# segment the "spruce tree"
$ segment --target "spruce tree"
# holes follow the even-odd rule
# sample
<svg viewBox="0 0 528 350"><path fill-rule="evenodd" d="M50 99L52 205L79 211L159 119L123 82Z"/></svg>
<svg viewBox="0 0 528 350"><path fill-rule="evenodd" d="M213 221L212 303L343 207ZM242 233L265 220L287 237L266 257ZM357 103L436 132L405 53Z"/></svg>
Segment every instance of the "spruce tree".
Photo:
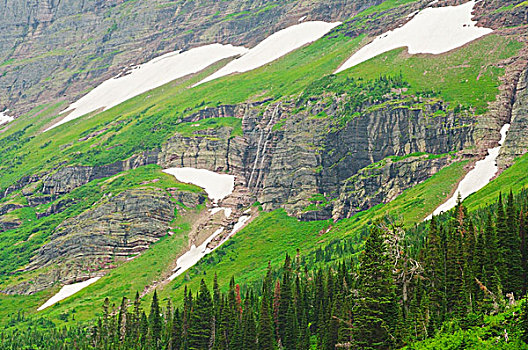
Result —
<svg viewBox="0 0 528 350"><path fill-rule="evenodd" d="M512 192L510 191L506 207L507 231L507 240L505 243L505 249L507 252L506 266L508 274L508 278L504 282L506 287L505 292L513 292L516 297L520 297L523 289L523 272L522 263L521 240L519 232L519 216Z"/></svg>
<svg viewBox="0 0 528 350"><path fill-rule="evenodd" d="M253 311L251 307L251 303L249 295L246 296L245 304L243 312L242 321L242 328L243 332L242 349L257 349L257 333L254 315Z"/></svg>
<svg viewBox="0 0 528 350"><path fill-rule="evenodd" d="M170 341L170 349L173 350L180 350L182 346L182 322L180 312L178 308L174 311L174 316L172 321L172 325Z"/></svg>
<svg viewBox="0 0 528 350"><path fill-rule="evenodd" d="M361 349L390 349L396 341L394 326L398 324L398 317L399 313L391 267L386 256L386 249L382 237L381 229L376 226L370 230L370 235L365 244L365 249L362 255L359 270L359 286L357 303L354 309L353 337L356 346Z"/></svg>
<svg viewBox="0 0 528 350"><path fill-rule="evenodd" d="M118 319L118 325L117 325L119 336L119 340L122 341L124 340L126 334L127 312L127 302L128 302L126 297L123 297L122 300L119 310Z"/></svg>
<svg viewBox="0 0 528 350"><path fill-rule="evenodd" d="M191 314L191 319L189 331L189 350L199 350L208 349L212 334L212 316L213 306L210 293L203 279L201 281L200 288L193 306L193 311Z"/></svg>
<svg viewBox="0 0 528 350"><path fill-rule="evenodd" d="M431 312L429 328L431 332L443 322L445 315L445 269L445 253L443 247L440 229L437 224L437 217L433 216L430 221L425 252L425 262L424 266L425 270L425 275L430 285L430 308Z"/></svg>
<svg viewBox="0 0 528 350"><path fill-rule="evenodd" d="M260 316L257 335L258 345L258 350L274 350L274 341L273 322L270 310L270 305L268 300L269 296L265 293L262 298L260 310Z"/></svg>
<svg viewBox="0 0 528 350"><path fill-rule="evenodd" d="M150 338L155 349L159 348L159 342L161 337L162 327L162 322L161 311L156 290L155 289L153 297L151 304L151 308L148 320L149 324Z"/></svg>
<svg viewBox="0 0 528 350"><path fill-rule="evenodd" d="M502 290L499 269L502 263L502 256L498 247L496 233L493 223L493 219L491 214L489 214L486 221L483 240L484 240L484 251L483 276L484 280L482 282L492 293L499 295Z"/></svg>

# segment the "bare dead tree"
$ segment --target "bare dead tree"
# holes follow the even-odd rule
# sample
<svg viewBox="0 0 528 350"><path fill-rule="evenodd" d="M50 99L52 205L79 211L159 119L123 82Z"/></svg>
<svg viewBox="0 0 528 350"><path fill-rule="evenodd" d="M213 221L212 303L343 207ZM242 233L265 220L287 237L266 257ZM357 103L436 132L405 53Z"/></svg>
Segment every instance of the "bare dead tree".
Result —
<svg viewBox="0 0 528 350"><path fill-rule="evenodd" d="M479 279L475 277L476 282L481 290L492 298L493 304L494 314L498 313L499 309L499 304L497 296L486 287Z"/></svg>
<svg viewBox="0 0 528 350"><path fill-rule="evenodd" d="M409 286L413 279L422 276L424 270L421 264L407 253L405 246L406 232L401 225L390 222L389 224L383 223L380 226L384 233L384 239L387 250L387 255L391 262L393 267L393 274L397 285L401 286L402 300L405 314L408 313Z"/></svg>

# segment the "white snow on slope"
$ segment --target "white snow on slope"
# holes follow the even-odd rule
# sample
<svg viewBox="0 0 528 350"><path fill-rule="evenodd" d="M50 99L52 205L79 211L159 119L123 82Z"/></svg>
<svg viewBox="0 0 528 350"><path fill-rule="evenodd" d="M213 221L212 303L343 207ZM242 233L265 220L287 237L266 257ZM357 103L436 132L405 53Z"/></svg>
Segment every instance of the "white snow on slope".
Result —
<svg viewBox="0 0 528 350"><path fill-rule="evenodd" d="M231 208L217 207L216 207L209 210L212 216L218 212L223 211L226 218L228 218L231 216L232 210Z"/></svg>
<svg viewBox="0 0 528 350"><path fill-rule="evenodd" d="M498 170L496 159L505 140L511 124L505 124L501 129L501 139L498 146L494 148L488 149L488 154L485 159L476 162L475 167L470 171L466 175L460 183L453 196L440 206L433 212L433 215L438 215L455 207L457 203L458 195L460 194L462 200L486 186L496 174ZM431 215L425 219L427 220L431 219Z"/></svg>
<svg viewBox="0 0 528 350"><path fill-rule="evenodd" d="M203 257L215 250L219 247L241 229L247 222L251 218L248 216L241 216L233 227L232 231L218 244L212 249L206 246L216 237L223 232L224 228L220 228L217 230L198 247L194 245L191 246L190 250L183 254L177 261L177 267L172 271L174 272L168 279L171 281L196 264Z"/></svg>
<svg viewBox="0 0 528 350"><path fill-rule="evenodd" d="M169 278L170 282L171 281L193 266L203 257L212 251L206 246L217 236L223 232L224 228L219 228L199 246L197 247L193 244L190 249L190 250L183 254L177 261L177 267L173 270L174 272Z"/></svg>
<svg viewBox="0 0 528 350"><path fill-rule="evenodd" d="M63 113L70 112L64 119L47 129L46 131L91 112L101 109L107 110L133 97L187 75L201 71L212 64L226 58L244 54L248 49L231 45L211 44L186 51L182 53L172 52L153 59L146 63L133 68L128 74L115 77L104 82L67 108Z"/></svg>
<svg viewBox="0 0 528 350"><path fill-rule="evenodd" d="M215 203L224 198L233 192L235 176L226 174L220 174L204 169L198 169L187 167L183 168L170 168L163 170L166 173L174 176L179 182L189 183L203 188L207 193L210 199Z"/></svg>
<svg viewBox="0 0 528 350"><path fill-rule="evenodd" d="M340 24L340 22L331 23L320 21L308 21L287 28L279 31L271 35L246 53L237 59L232 61L222 68L195 85L198 85L236 72L240 73L249 71L262 66L275 60L298 48L299 48L322 37L332 29Z"/></svg>
<svg viewBox="0 0 528 350"><path fill-rule="evenodd" d="M53 296L36 310L40 311L78 292L84 288L96 282L101 277L94 277L85 281L68 285L63 286L58 293Z"/></svg>
<svg viewBox="0 0 528 350"><path fill-rule="evenodd" d="M450 6L424 9L414 16L411 20L401 27L383 34L362 48L353 55L335 72L338 73L391 50L402 47L408 47L409 54L427 53L436 54L447 52L492 32L492 29L476 27L476 22L472 21L472 11L476 1L473 0L458 6Z"/></svg>
<svg viewBox="0 0 528 350"><path fill-rule="evenodd" d="M14 120L14 117L8 115L9 110L4 110L6 111L0 112L0 125L2 125L10 122Z"/></svg>

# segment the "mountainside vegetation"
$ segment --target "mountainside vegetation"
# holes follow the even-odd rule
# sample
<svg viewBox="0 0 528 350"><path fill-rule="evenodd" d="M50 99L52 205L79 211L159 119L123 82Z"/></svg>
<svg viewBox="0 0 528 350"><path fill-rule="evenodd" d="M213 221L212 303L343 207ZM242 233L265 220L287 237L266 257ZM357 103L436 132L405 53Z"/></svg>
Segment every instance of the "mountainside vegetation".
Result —
<svg viewBox="0 0 528 350"><path fill-rule="evenodd" d="M287 255L281 268L277 270L269 266L265 275L254 286L238 285L232 277L228 287L220 288L216 275L208 288L203 279L196 294L186 288L183 292L183 303L161 303L155 290L149 308L142 307L138 293L132 301L124 297L119 306L110 303L109 299L101 300L102 310L100 318L91 326L53 330L53 325L36 319L26 331L3 334L4 345L37 342L47 349L74 346L78 348L163 349L333 349L337 348L394 349L404 346L408 349L451 348L481 349L485 348L528 349L528 304L518 298L526 294L528 270L527 226L528 192L523 191L517 196L511 194L484 208L469 213L461 202L451 211L407 231L392 221L382 220L371 224L362 252L355 252L345 241L333 248L344 258L325 267L316 267L318 262L324 259L325 253L317 254L313 260L297 255L293 257ZM410 243L406 235L423 237L422 244ZM23 320L24 314L11 318L12 325ZM42 330L52 326L52 331Z"/></svg>
<svg viewBox="0 0 528 350"><path fill-rule="evenodd" d="M376 349L528 349L528 109L528 7L523 0L491 0L475 3L472 15L477 26L494 29L492 33L441 54L409 54L407 47L390 50L340 73L334 73L354 52L412 20L420 10L461 5L466 0L429 0L236 1L92 1L17 0L0 5L6 14L0 23L0 96L0 112L11 107L22 115L0 126L0 349L281 349L285 350ZM214 43L253 46L281 28L316 20L343 22L321 38L257 68L195 85L237 58L232 57L131 98L107 110L97 110L48 130L65 117L64 108L101 82L164 53ZM216 202L204 188L181 181L164 171L173 168L193 168L233 177L233 192ZM496 167L477 179L488 184L440 215L425 219L456 192L461 181L493 149L497 149ZM66 286L96 278L96 282L46 308L39 310ZM202 258L189 266L180 260L190 252ZM497 143L506 124L511 125L503 143Z"/></svg>

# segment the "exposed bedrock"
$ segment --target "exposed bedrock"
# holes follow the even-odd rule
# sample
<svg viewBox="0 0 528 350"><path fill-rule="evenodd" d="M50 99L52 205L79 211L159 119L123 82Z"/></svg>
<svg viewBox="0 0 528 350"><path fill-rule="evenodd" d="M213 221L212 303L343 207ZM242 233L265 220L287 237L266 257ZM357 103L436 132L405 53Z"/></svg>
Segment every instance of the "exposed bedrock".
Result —
<svg viewBox="0 0 528 350"><path fill-rule="evenodd" d="M338 97L332 102L310 102L307 108L299 110L293 101L267 104L246 104L209 108L185 118L184 122L197 122L205 118L237 117L241 119L242 134L233 134L233 127L225 126L197 131L191 135L175 134L158 150L143 153L125 160L102 166L65 166L49 174L23 179L6 190L6 194L21 189L26 192L29 205L35 206L57 200L61 196L93 180L114 175L123 171L154 163L164 167L193 167L234 174L238 185L245 189L268 210L284 207L291 215L308 218L305 213L314 195L322 195L330 202L318 217L344 217L350 211L339 213L332 209L333 202L342 196L344 182L368 166L391 156L405 156L419 152L438 155L461 150L472 144L475 118L469 115L446 112L446 106L435 100L411 103L402 101L385 105L366 106L359 116L348 119L340 106L340 101ZM398 190L386 189L385 194L398 193L427 177L421 175L416 179L402 171L395 171L401 164L393 161L389 174L408 179L389 182ZM373 197L365 200L354 210L364 210L378 203L381 197L372 187L360 196ZM39 216L47 216L69 204L58 201ZM395 197L388 194L385 200Z"/></svg>
<svg viewBox="0 0 528 350"><path fill-rule="evenodd" d="M260 0L256 1L238 0L228 2L207 0L191 1L153 0L126 1L122 0L12 0L0 2L0 77L0 110L8 106L19 115L37 104L68 98L71 103L88 89L116 75L126 68L149 60L164 53L217 42L227 44L253 46L274 32L298 23L299 17L306 16L306 20L344 21L358 12L383 1L380 0L282 1Z"/></svg>
<svg viewBox="0 0 528 350"><path fill-rule="evenodd" d="M424 181L440 170L451 162L450 157L430 158L426 155L421 156L410 157L397 161L389 158L374 165L362 169L356 174L345 180L340 189L340 193L332 207L334 220L344 217L350 217L358 212L381 203L391 201L405 190ZM312 213L308 211L305 215L309 217Z"/></svg>
<svg viewBox="0 0 528 350"><path fill-rule="evenodd" d="M511 126L509 132L497 161L500 167L504 168L511 165L516 158L527 153L528 151L528 68L521 76L517 85L515 97L511 115Z"/></svg>
<svg viewBox="0 0 528 350"><path fill-rule="evenodd" d="M390 200L407 188L428 178L432 173L427 171L427 165L422 163L423 170L419 175L408 173L410 169L406 163L394 162L388 172L371 173L371 176L380 178L356 183L357 191L347 191L346 182L364 168L391 156L403 156L418 152L433 154L441 154L462 149L471 142L472 122L470 118L456 117L452 114L441 117L430 117L443 106L439 104L426 105L421 109L410 109L406 106L381 108L352 119L341 128L334 130L319 119L315 119L307 123L302 123L294 117L287 121L271 156L269 170L263 182L263 187L258 193L258 198L268 210L283 205L288 212L304 218L315 218L306 215L306 207L314 202L309 198L321 193L331 203L319 213L318 219L325 218L331 211L336 219L348 215L347 210L332 209L334 199L359 203L353 209L358 211L367 209L374 205ZM372 184L376 183L385 184L384 191ZM293 130L297 130L296 137L292 136Z"/></svg>
<svg viewBox="0 0 528 350"><path fill-rule="evenodd" d="M107 196L95 207L65 221L57 227L47 243L41 247L24 271L42 269L36 281L23 283L3 291L9 293L20 293L29 294L47 288L58 282L66 282L80 279L96 271L112 268L116 262L144 250L167 234L173 219L177 200L193 207L202 203L206 200L204 194L176 191L167 192L161 189L145 188L125 190L114 196Z"/></svg>

